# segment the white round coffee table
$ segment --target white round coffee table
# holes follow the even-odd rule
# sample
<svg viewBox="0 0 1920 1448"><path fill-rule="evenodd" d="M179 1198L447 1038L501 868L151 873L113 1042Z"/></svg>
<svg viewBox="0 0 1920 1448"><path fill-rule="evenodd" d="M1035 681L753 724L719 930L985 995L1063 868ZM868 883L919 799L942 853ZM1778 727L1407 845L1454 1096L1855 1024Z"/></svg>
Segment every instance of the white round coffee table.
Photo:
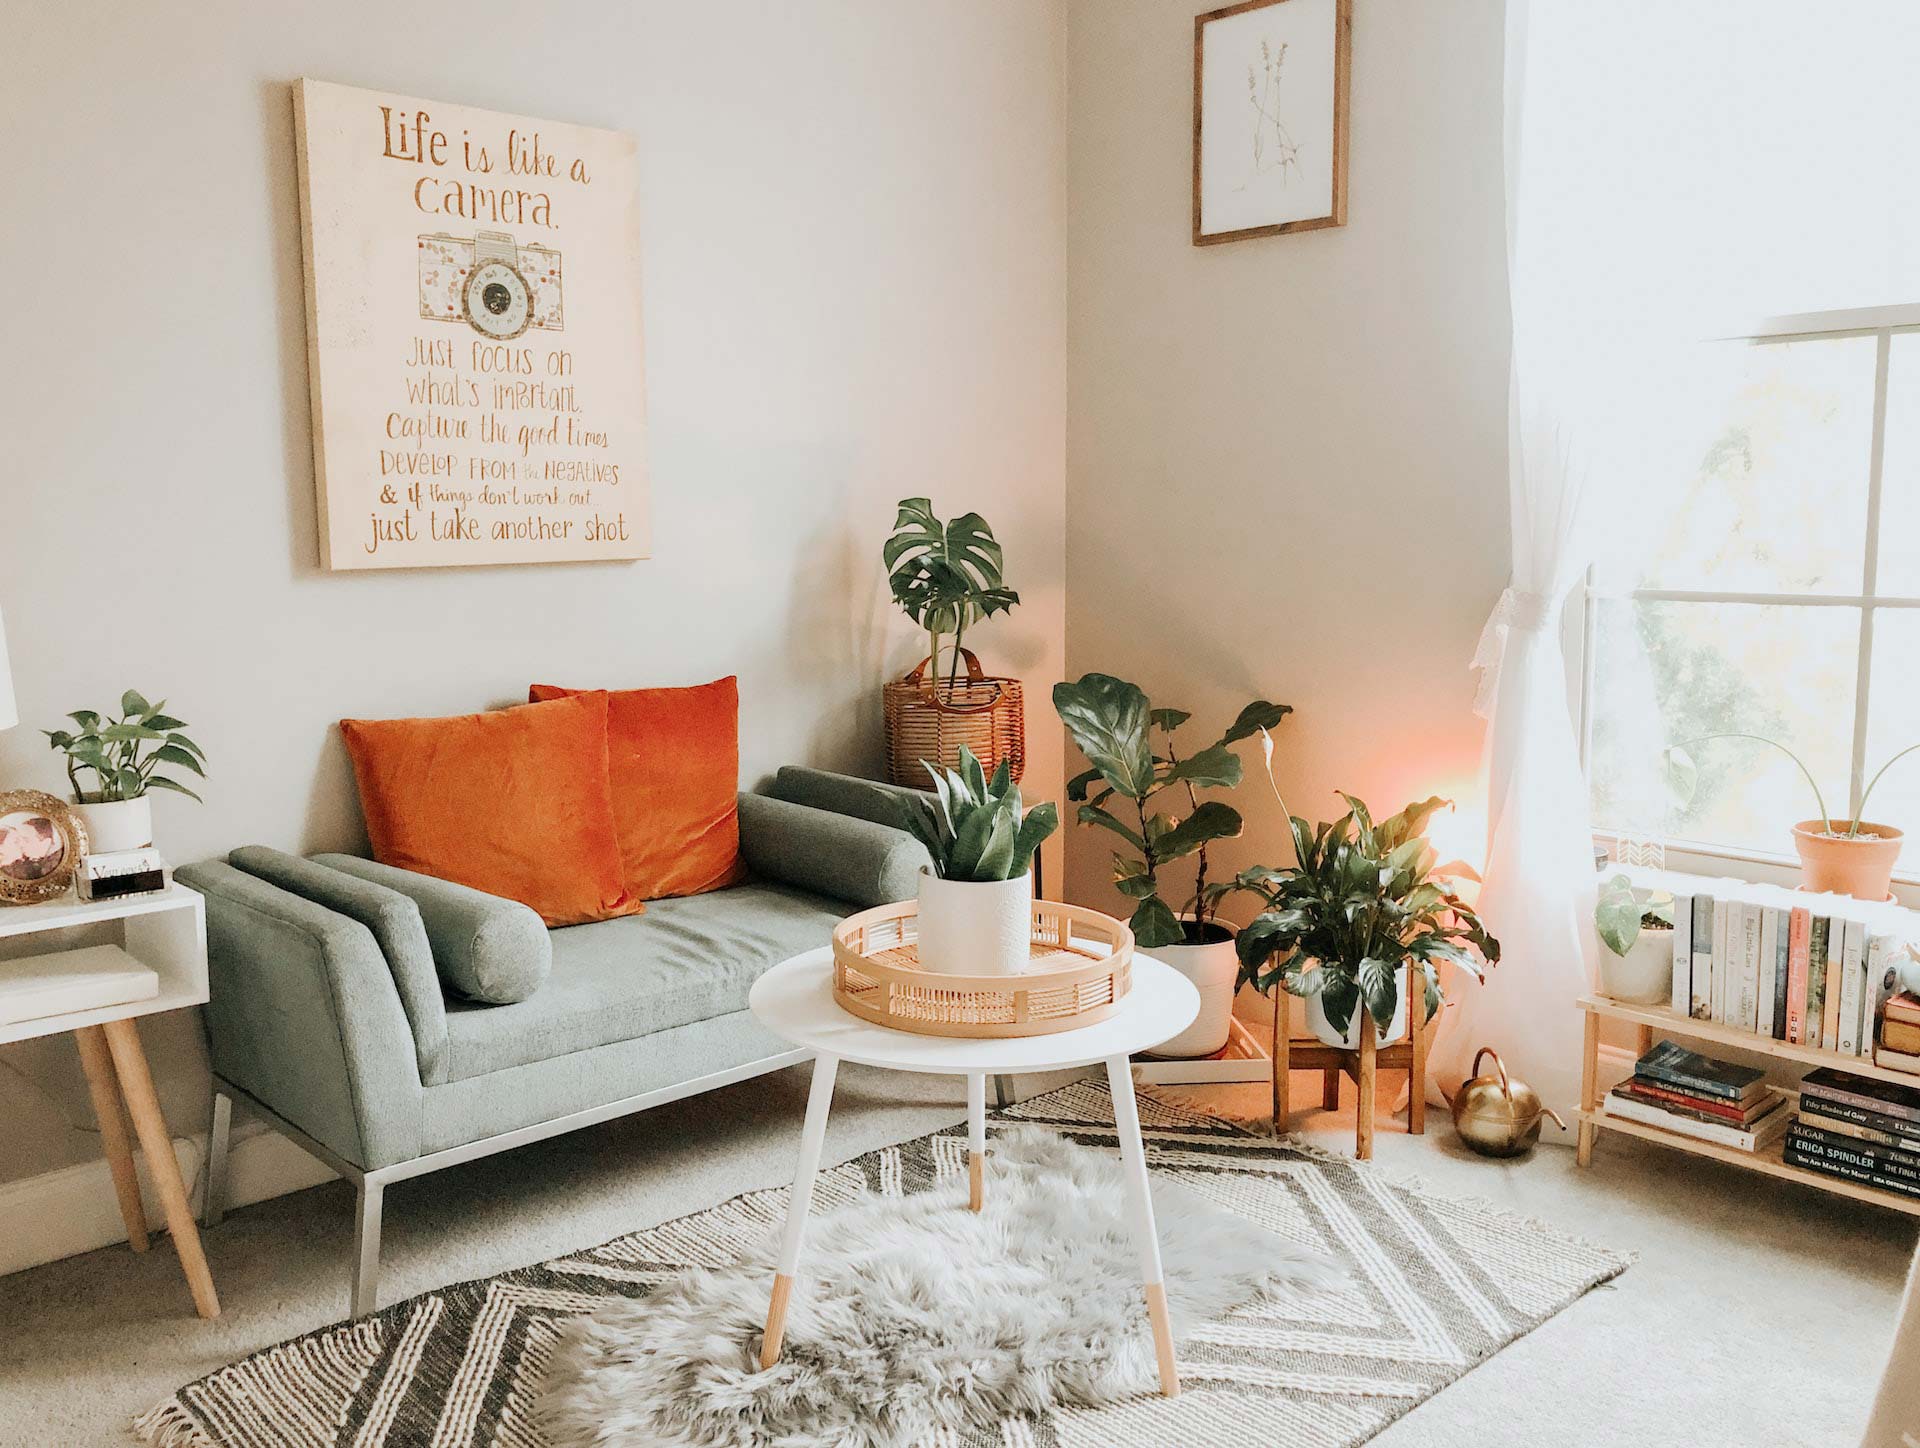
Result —
<svg viewBox="0 0 1920 1448"><path fill-rule="evenodd" d="M1129 1216L1136 1239L1164 1394L1174 1396L1179 1388L1129 1057L1175 1036L1197 1018L1199 993L1184 976L1155 960L1135 954L1130 991L1114 1014L1093 1025L1052 1034L1003 1039L926 1036L869 1024L844 1011L832 998L832 949L822 947L791 958L765 973L752 988L748 1004L755 1018L770 1031L816 1053L800 1153L761 1352L762 1368L771 1367L780 1357L785 1318L821 1158L837 1067L842 1060L886 1069L965 1077L968 1086L970 1205L979 1211L984 1201L986 1077L1105 1064L1124 1167Z"/></svg>

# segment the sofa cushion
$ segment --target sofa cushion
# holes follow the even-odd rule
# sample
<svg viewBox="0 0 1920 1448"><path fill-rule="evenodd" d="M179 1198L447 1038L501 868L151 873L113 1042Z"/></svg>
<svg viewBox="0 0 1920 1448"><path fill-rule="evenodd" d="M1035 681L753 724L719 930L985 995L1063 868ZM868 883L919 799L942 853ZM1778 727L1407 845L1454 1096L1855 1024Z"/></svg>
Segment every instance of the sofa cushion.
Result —
<svg viewBox="0 0 1920 1448"><path fill-rule="evenodd" d="M448 1002L449 1081L456 1081L651 1034L742 1010L753 982L770 967L794 953L828 944L832 927L846 912L834 901L784 886L757 884L652 904L645 915L580 926L552 933L553 967L547 982L531 998L512 1005L480 1007Z"/></svg>
<svg viewBox="0 0 1920 1448"><path fill-rule="evenodd" d="M584 695L459 717L340 721L352 762L374 857L385 864L459 883L530 906L552 927L633 914L643 907L624 887L608 782L607 707L605 695Z"/></svg>
<svg viewBox="0 0 1920 1448"><path fill-rule="evenodd" d="M700 686L608 691L608 756L612 804L625 884L635 899L648 900L702 893L735 884L743 878L736 804L739 776L737 680L731 676ZM528 692L534 702L567 697L580 691L535 683Z"/></svg>
<svg viewBox="0 0 1920 1448"><path fill-rule="evenodd" d="M924 845L903 829L766 796L742 795L739 802L743 856L756 876L845 901L862 909L915 897L921 872L932 864Z"/></svg>
<svg viewBox="0 0 1920 1448"><path fill-rule="evenodd" d="M379 883L345 874L322 863L263 846L245 846L232 851L227 860L234 868L359 922L373 935L391 973L414 1039L421 1082L432 1085L445 1079L447 1040L444 1002L433 950L418 904L407 895Z"/></svg>
<svg viewBox="0 0 1920 1448"><path fill-rule="evenodd" d="M532 996L549 976L552 960L551 934L536 913L525 905L448 881L344 854L315 855L315 863L403 895L416 904L440 979L451 993L482 1004L511 1004Z"/></svg>

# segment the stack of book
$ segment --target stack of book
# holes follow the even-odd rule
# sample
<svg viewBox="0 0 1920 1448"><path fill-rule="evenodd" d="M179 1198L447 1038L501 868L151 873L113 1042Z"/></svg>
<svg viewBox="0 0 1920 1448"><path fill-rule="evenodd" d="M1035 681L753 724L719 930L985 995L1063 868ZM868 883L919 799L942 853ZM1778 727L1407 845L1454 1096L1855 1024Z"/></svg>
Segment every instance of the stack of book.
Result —
<svg viewBox="0 0 1920 1448"><path fill-rule="evenodd" d="M1604 1104L1604 1113L1750 1153L1779 1137L1786 1129L1791 1112L1786 1109L1786 1094L1766 1086L1763 1072L1701 1055L1664 1040L1639 1059L1633 1076L1612 1090Z"/></svg>
<svg viewBox="0 0 1920 1448"><path fill-rule="evenodd" d="M1908 991L1902 991L1888 997L1882 1007L1879 1028L1879 1043L1874 1052L1875 1063L1891 1069L1920 1073L1920 998Z"/></svg>
<svg viewBox="0 0 1920 1448"><path fill-rule="evenodd" d="M1857 1077L1830 1067L1810 1072L1801 1082L1798 1115L1787 1137L1783 1157L1788 1164L1920 1198L1920 1090L1895 1083Z"/></svg>
<svg viewBox="0 0 1920 1448"><path fill-rule="evenodd" d="M1869 933L1864 921L1809 911L1684 893L1675 897L1670 1007L1675 1013L1846 1056L1873 1057L1876 1022L1893 983L1892 962L1901 945L1893 934Z"/></svg>

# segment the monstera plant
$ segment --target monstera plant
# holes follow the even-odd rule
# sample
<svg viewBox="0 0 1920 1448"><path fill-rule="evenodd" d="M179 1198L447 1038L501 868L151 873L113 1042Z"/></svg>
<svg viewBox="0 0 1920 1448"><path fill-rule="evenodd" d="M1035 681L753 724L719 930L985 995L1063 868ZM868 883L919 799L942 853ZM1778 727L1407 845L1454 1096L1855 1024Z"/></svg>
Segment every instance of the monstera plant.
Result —
<svg viewBox="0 0 1920 1448"><path fill-rule="evenodd" d="M1220 800L1199 798L1201 790L1234 788L1242 781L1242 764L1231 746L1277 724L1292 708L1262 700L1249 703L1218 740L1183 757L1173 735L1192 716L1179 709L1155 708L1139 686L1105 674L1089 673L1076 682L1054 686L1055 708L1091 767L1067 783L1067 799L1079 803L1078 822L1110 831L1130 848L1114 855L1113 883L1135 903L1130 923L1137 943L1144 948L1202 944L1226 937L1216 918L1216 906L1229 887L1209 884L1208 844L1242 833L1241 814ZM1170 902L1162 892L1170 886L1167 867L1194 856L1194 876Z"/></svg>
<svg viewBox="0 0 1920 1448"><path fill-rule="evenodd" d="M972 624L1018 605L1019 594L1003 585L1003 551L985 520L972 511L943 524L927 498L906 498L899 502L894 532L887 538L882 551L893 599L928 636L930 679L939 678L943 638L952 635L950 680L957 678L966 629Z"/></svg>

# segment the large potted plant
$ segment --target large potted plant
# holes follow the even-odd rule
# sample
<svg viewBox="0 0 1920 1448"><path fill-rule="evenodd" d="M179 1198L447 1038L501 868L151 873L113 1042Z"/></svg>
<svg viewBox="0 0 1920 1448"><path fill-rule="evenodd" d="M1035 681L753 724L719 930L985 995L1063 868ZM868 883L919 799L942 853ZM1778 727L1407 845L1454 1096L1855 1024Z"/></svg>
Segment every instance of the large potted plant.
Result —
<svg viewBox="0 0 1920 1448"><path fill-rule="evenodd" d="M115 719L86 708L69 713L75 729L44 731L53 749L63 755L72 795L88 831L91 852L101 854L151 845L153 838L149 793L160 788L200 800L196 791L164 771L173 769L204 777L205 752L184 732L187 724L165 713L165 701L151 704L139 693L130 689L121 696L121 715ZM92 775L93 788L83 786L82 773Z"/></svg>
<svg viewBox="0 0 1920 1448"><path fill-rule="evenodd" d="M1667 749L1668 784L1683 803L1692 797L1699 773L1688 749L1710 741L1731 739L1758 742L1785 754L1798 768L1812 791L1819 817L1802 820L1791 827L1794 844L1801 861L1802 883L1808 891L1845 894L1862 900L1885 901L1890 897L1892 874L1904 843L1904 831L1896 826L1864 820L1864 810L1875 786L1894 763L1920 748L1920 743L1898 751L1872 775L1851 818L1836 822L1810 769L1791 749L1764 735L1725 731L1701 736Z"/></svg>
<svg viewBox="0 0 1920 1448"><path fill-rule="evenodd" d="M1310 826L1300 817L1288 815L1296 859L1289 868L1258 867L1240 872L1232 887L1259 895L1264 910L1238 933L1239 978L1268 995L1278 988L1303 999L1308 1026L1326 1044L1357 1050L1363 1030L1374 1029L1378 1045L1392 1044L1407 1035L1408 1002L1401 984L1410 964L1423 989L1427 1020L1432 1021L1442 1004L1436 965L1447 960L1478 981L1499 958L1501 947L1455 890L1454 877L1472 873L1458 863L1442 866L1423 833L1428 818L1448 801L1433 797L1376 823L1361 800L1343 793L1350 810L1335 822Z"/></svg>
<svg viewBox="0 0 1920 1448"><path fill-rule="evenodd" d="M938 973L981 975L1012 974L1024 969L1030 957L1032 891L1030 869L1035 850L1058 826L1058 808L1049 801L1026 808L1005 761L988 778L971 750L962 745L958 770L945 771L926 765L936 790L932 802L887 793L904 826L926 846L933 865L922 870L918 895L918 954L921 967Z"/></svg>
<svg viewBox="0 0 1920 1448"><path fill-rule="evenodd" d="M1054 706L1091 767L1067 783L1068 800L1079 804L1078 822L1110 831L1130 847L1113 855L1113 884L1135 903L1130 922L1138 946L1187 975L1201 991L1202 1009L1193 1025L1152 1053L1172 1057L1204 1057L1220 1050L1227 1040L1237 964L1233 928L1218 918L1217 904L1231 886L1209 881L1209 843L1241 834L1242 816L1223 801L1199 798L1199 790L1237 787L1243 768L1231 745L1277 725L1291 707L1262 700L1249 703L1218 741L1183 757L1175 745L1174 732L1192 716L1182 710L1153 707L1140 687L1112 676L1094 673L1053 688ZM1168 866L1191 857L1195 870L1171 903L1163 892L1172 887Z"/></svg>
<svg viewBox="0 0 1920 1448"><path fill-rule="evenodd" d="M1019 594L1003 584L1003 549L980 514L968 513L942 523L927 498L907 498L898 503L895 528L882 548L892 599L927 636L928 655L903 677L884 685L884 711L889 780L898 785L919 785L923 761L948 769L957 766L959 746L965 744L990 772L1006 761L1017 783L1024 769L1024 704L1019 680L987 675L965 641L969 627L1019 604Z"/></svg>

